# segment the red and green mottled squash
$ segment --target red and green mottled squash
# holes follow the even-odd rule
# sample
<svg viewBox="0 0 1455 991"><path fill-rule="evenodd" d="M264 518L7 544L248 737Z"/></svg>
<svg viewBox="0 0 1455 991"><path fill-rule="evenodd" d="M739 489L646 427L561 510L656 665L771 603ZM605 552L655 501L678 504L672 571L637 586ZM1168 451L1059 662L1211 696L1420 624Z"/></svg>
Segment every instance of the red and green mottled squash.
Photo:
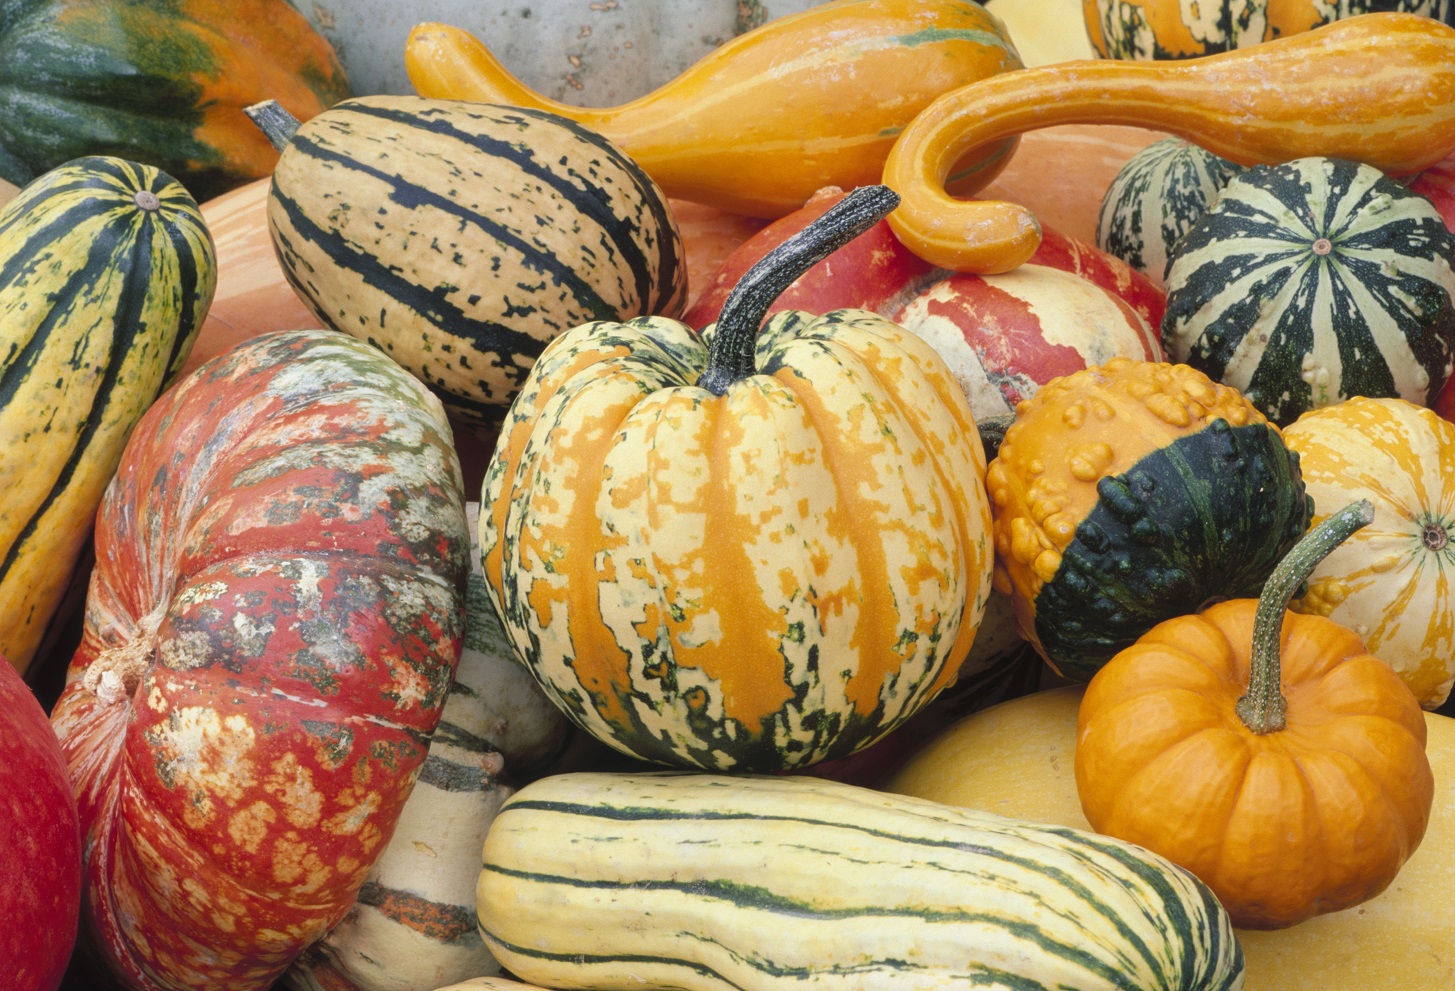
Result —
<svg viewBox="0 0 1455 991"><path fill-rule="evenodd" d="M96 553L82 639L51 717L67 761L84 833L83 931L88 949L122 985L137 991L264 991L297 954L344 918L389 839L426 755L459 659L469 544L458 465L440 404L412 377L371 346L328 330L262 336L220 356L165 394L139 423L97 517Z"/></svg>
<svg viewBox="0 0 1455 991"><path fill-rule="evenodd" d="M1401 11L1435 17L1455 26L1455 3L1450 0L1198 0L1083 0L1084 19L1094 52L1105 58L1152 60L1194 58L1258 44L1274 38L1307 31L1337 19L1375 11Z"/></svg>
<svg viewBox="0 0 1455 991"><path fill-rule="evenodd" d="M1216 204L1182 237L1167 273L1168 304L1161 331L1168 354L1243 392L1270 420L1285 426L1305 411L1355 396L1400 397L1423 406L1435 399L1455 365L1455 240L1431 202L1375 169L1345 160L1307 157L1281 165L1253 167L1228 182Z"/></svg>
<svg viewBox="0 0 1455 991"><path fill-rule="evenodd" d="M1123 260L1161 287L1168 262L1176 243L1217 198L1226 182L1242 168L1184 139L1168 137L1149 146L1128 160L1109 185L1101 201L1095 239L1098 248Z"/></svg>
<svg viewBox="0 0 1455 991"><path fill-rule="evenodd" d="M592 323L572 330L549 345L509 414L484 485L480 531L484 571L507 632L549 693L585 731L623 752L658 762L715 769L779 770L848 755L893 729L954 681L985 610L991 563L983 453L965 399L939 358L917 337L868 311L783 312L758 329L770 301L803 270L882 217L897 199L883 187L864 187L756 266L715 324L700 333L666 318Z"/></svg>
<svg viewBox="0 0 1455 991"><path fill-rule="evenodd" d="M1295 612L1326 616L1358 633L1372 653L1398 672L1423 707L1436 710L1449 696L1455 681L1455 456L1455 425L1405 400L1358 397L1306 413L1283 431L1286 444L1298 454L1306 486L1317 510L1316 523L1338 507L1357 499L1369 499L1375 507L1374 522L1353 535L1320 563L1309 578L1306 594L1291 605Z"/></svg>
<svg viewBox="0 0 1455 991"><path fill-rule="evenodd" d="M995 586L1011 595L1022 631L1061 676L1087 680L1109 659L1161 620L1192 612L1211 599L1255 593L1281 557L1304 532L1312 511L1293 455L1276 430L1243 396L1187 366L1120 359L1052 381L1021 405L986 475L994 513Z"/></svg>
<svg viewBox="0 0 1455 991"><path fill-rule="evenodd" d="M195 201L177 180L148 166L99 155L75 160L34 181L0 212L0 652L26 674L49 636L64 625L69 582L85 552L99 503L135 424L167 384L176 378L208 309L216 281L215 249Z"/></svg>
<svg viewBox="0 0 1455 991"><path fill-rule="evenodd" d="M306 122L292 135L273 133L284 148L272 180L267 217L284 274L321 322L379 346L425 382L460 420L476 424L498 422L548 340L586 321L678 314L686 297L685 263L681 239L667 201L638 165L600 136L565 118L534 110L405 96L350 99Z"/></svg>
<svg viewBox="0 0 1455 991"><path fill-rule="evenodd" d="M76 156L106 153L157 166L182 181L200 202L269 172L278 158L275 151L243 113L244 106L273 97L299 118L307 118L349 95L348 81L329 44L284 0L13 0L0 7L0 107L0 176L20 185Z"/></svg>

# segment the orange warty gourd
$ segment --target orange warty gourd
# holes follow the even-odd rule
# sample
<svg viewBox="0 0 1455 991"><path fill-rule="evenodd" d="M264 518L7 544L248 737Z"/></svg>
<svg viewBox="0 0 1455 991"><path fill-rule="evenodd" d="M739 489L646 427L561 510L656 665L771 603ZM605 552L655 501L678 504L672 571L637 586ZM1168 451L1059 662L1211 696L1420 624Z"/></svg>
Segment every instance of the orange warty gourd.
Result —
<svg viewBox="0 0 1455 991"><path fill-rule="evenodd" d="M1077 789L1086 818L1096 830L1156 850L1209 884L1238 927L1273 930L1366 901L1386 888L1424 836L1433 801L1433 776L1425 751L1427 725L1415 697L1392 670L1367 652L1357 634L1325 618L1285 612L1291 594L1328 550L1373 518L1373 505L1363 500L1339 511L1309 533L1272 574L1260 599L1229 599L1198 614L1166 620L1110 661L1090 682L1079 711L1075 763Z"/></svg>
<svg viewBox="0 0 1455 991"><path fill-rule="evenodd" d="M961 201L946 186L959 163L1030 130L1066 123L1120 124L1154 128L1182 137L1240 165L1274 164L1312 156L1352 159L1396 175L1412 174L1438 162L1455 149L1455 28L1413 14L1375 13L1346 19L1297 35L1222 54L1176 62L1074 61L1001 74L945 94L925 108L899 136L885 163L883 182L901 195L902 203L889 219L900 239L920 256L942 267L980 273L1008 271L1028 259L1039 243L1039 222L1024 206L1003 201ZM974 192L993 176L957 185L956 193Z"/></svg>

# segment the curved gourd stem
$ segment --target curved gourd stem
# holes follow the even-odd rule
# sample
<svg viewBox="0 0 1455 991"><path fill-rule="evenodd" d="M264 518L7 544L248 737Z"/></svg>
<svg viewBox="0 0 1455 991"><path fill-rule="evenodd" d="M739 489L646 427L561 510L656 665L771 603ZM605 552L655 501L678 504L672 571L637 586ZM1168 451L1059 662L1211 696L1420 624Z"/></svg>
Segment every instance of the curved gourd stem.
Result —
<svg viewBox="0 0 1455 991"><path fill-rule="evenodd" d="M1275 732L1285 727L1286 700L1280 691L1282 627L1288 604L1296 591L1323 559L1350 536L1373 520L1374 511L1371 501L1364 499L1348 505L1308 532L1281 561L1267 581L1260 595L1254 621L1249 690L1237 703L1235 711L1246 726L1257 735Z"/></svg>
<svg viewBox="0 0 1455 991"><path fill-rule="evenodd" d="M244 112L264 134L276 150L281 153L291 141L301 125L300 121L276 101L271 99L245 107Z"/></svg>
<svg viewBox="0 0 1455 991"><path fill-rule="evenodd" d="M888 219L900 239L920 257L944 268L980 273L1006 272L1027 260L1040 244L1039 225L1025 207L1000 201L961 201L944 188L955 162L1028 130L1069 123L1102 123L1140 126L1170 132L1240 165L1273 164L1311 156L1349 158L1400 176L1428 168L1455 150L1455 29L1421 15L1377 13L1357 16L1252 47L1180 62L1074 61L992 76L945 94L925 108L899 136L886 162L882 180L902 196L902 204Z"/></svg>
<svg viewBox="0 0 1455 991"><path fill-rule="evenodd" d="M811 267L874 225L899 203L899 197L884 185L857 188L800 231L781 243L751 267L734 286L720 311L706 367L697 384L715 395L723 395L731 384L754 374L756 337L760 326L774 300Z"/></svg>

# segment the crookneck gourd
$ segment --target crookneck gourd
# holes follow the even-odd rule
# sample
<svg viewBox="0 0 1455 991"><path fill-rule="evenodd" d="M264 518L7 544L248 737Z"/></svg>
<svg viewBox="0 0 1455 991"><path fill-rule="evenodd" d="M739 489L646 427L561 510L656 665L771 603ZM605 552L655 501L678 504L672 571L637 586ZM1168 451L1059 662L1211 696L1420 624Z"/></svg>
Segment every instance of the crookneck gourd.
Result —
<svg viewBox="0 0 1455 991"><path fill-rule="evenodd" d="M410 77L419 95L527 107L573 119L601 134L632 157L670 195L749 215L777 218L801 207L818 188L834 184L846 188L877 182L895 136L930 101L969 82L1021 68L1022 62L999 20L977 3L960 0L843 0L775 19L726 42L674 80L640 98L617 107L590 110L550 100L515 79L479 40L462 30L433 22L415 27L404 53ZM982 186L996 174L1015 145L1013 136L961 161L951 185L974 174Z"/></svg>
<svg viewBox="0 0 1455 991"><path fill-rule="evenodd" d="M1278 561L1306 529L1312 509L1301 480L1297 456L1286 448L1277 430L1243 396L1186 365L1118 359L1050 382L1019 407L986 477L994 512L995 586L1011 593L1022 631L1061 675L1081 681L1160 620L1195 611L1209 600L1255 594Z"/></svg>
<svg viewBox="0 0 1455 991"><path fill-rule="evenodd" d="M582 728L623 752L658 762L712 769L777 770L850 754L891 730L953 681L975 635L988 598L991 557L983 452L963 394L934 350L913 335L869 311L783 312L758 329L771 299L806 268L881 218L896 199L884 186L859 189L752 269L715 323L700 334L675 320L651 319L585 324L557 338L541 356L507 418L484 484L480 530L484 569L508 634L548 692Z"/></svg>
<svg viewBox="0 0 1455 991"><path fill-rule="evenodd" d="M1370 654L1356 633L1326 618L1285 612L1291 596L1327 551L1374 518L1373 505L1364 499L1327 516L1280 563L1257 599L1239 598L1161 623L1113 659L1092 679L1080 704L1075 761L1077 792L1092 828L1159 852L1206 882L1240 928L1275 929L1358 904L1385 889L1424 836L1432 805L1434 781L1425 750L1427 723L1412 693L1389 666Z"/></svg>
<svg viewBox="0 0 1455 991"><path fill-rule="evenodd" d="M1036 218L1022 206L1002 201L966 201L951 196L946 184L959 163L1028 130L1069 123L1131 124L1171 132L1239 165L1272 164L1310 156L1347 158L1398 176L1416 173L1455 151L1455 28L1414 14L1377 13L1341 20L1308 32L1244 49L1179 62L1075 61L1001 74L965 86L932 102L902 131L886 161L883 179L904 201L889 219L901 239L916 253L942 267L975 272L1003 272L1027 260L1040 238Z"/></svg>

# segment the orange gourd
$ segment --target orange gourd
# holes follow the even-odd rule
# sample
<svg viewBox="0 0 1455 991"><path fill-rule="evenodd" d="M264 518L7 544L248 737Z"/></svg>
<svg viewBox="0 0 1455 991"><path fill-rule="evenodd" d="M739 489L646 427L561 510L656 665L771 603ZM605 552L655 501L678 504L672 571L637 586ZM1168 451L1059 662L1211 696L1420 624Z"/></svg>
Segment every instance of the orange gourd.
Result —
<svg viewBox="0 0 1455 991"><path fill-rule="evenodd" d="M1373 505L1363 500L1344 508L1312 530L1278 566L1259 599L1235 599L1160 624L1106 665L1090 682L1079 711L1075 765L1077 788L1086 817L1095 830L1150 848L1192 872L1213 890L1239 928L1275 929L1360 903L1384 890L1425 835L1435 788L1425 749L1426 724L1417 700L1391 668L1367 653L1357 634L1325 618L1287 613L1286 606L1293 592L1322 557L1373 517Z"/></svg>
<svg viewBox="0 0 1455 991"><path fill-rule="evenodd" d="M982 273L1005 272L1027 260L1039 244L1039 223L1025 206L1000 200L959 201L946 186L957 164L1030 130L1066 123L1120 124L1154 128L1182 137L1240 165L1273 164L1311 156L1349 158L1403 176L1439 162L1455 148L1455 29L1417 14L1376 13L1345 19L1301 34L1218 55L1173 62L1073 61L1003 74L971 83L934 101L901 133L886 161L883 179L903 200L889 220L902 241L923 258L945 268ZM974 192L992 177L960 186L956 192Z"/></svg>

